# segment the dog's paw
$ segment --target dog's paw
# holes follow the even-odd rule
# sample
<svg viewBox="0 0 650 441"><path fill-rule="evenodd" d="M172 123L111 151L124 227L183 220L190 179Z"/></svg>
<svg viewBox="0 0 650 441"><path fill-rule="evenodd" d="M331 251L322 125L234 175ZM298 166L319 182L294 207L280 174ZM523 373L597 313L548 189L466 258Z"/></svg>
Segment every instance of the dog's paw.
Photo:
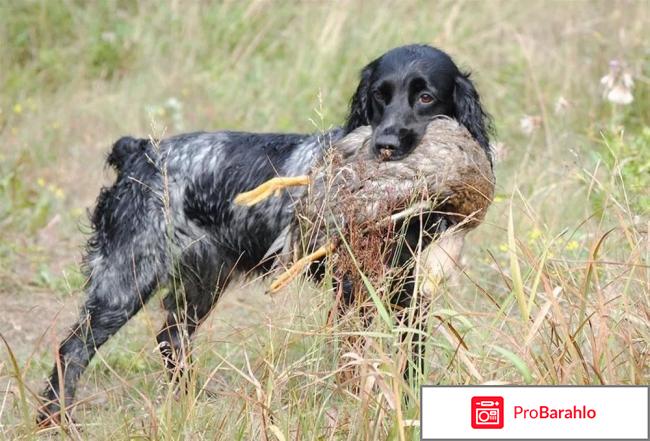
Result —
<svg viewBox="0 0 650 441"><path fill-rule="evenodd" d="M41 429L64 426L67 427L77 425L76 421L67 413L62 413L60 408L58 405L50 403L42 406L37 410L36 421L37 427Z"/></svg>
<svg viewBox="0 0 650 441"><path fill-rule="evenodd" d="M60 409L56 406L46 405L39 408L37 412L36 421L38 428L46 428L53 427L61 425L61 414Z"/></svg>

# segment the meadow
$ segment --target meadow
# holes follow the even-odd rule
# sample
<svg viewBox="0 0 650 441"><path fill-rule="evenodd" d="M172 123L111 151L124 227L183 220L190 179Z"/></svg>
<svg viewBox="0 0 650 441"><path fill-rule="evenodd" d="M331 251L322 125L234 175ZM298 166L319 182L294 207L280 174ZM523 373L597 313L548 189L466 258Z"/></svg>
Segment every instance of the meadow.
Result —
<svg viewBox="0 0 650 441"><path fill-rule="evenodd" d="M650 7L643 1L552 2L486 1L313 1L150 1L0 0L0 389L0 437L5 439L344 440L419 439L417 399L419 384L650 384ZM374 320L369 328L345 329L327 320L334 300L330 290L300 280L276 296L265 295L263 281L235 283L198 333L193 358L193 394L178 396L166 381L154 337L162 321L159 295L100 351L81 380L75 417L81 424L41 430L35 424L36 396L49 372L57 344L77 316L85 281L78 268L89 227L86 210L92 207L101 186L112 183L112 173L103 167L111 142L124 135L158 138L188 131L230 129L257 131L316 132L342 123L360 68L391 47L414 42L427 43L446 50L472 77L495 124L497 194L484 224L468 236L462 272L432 293L427 330L425 375L406 383L397 369L405 356L399 349L399 327L389 320ZM341 341L352 333L369 339L368 351L341 353ZM345 387L339 375L345 362L365 374L359 388Z"/></svg>

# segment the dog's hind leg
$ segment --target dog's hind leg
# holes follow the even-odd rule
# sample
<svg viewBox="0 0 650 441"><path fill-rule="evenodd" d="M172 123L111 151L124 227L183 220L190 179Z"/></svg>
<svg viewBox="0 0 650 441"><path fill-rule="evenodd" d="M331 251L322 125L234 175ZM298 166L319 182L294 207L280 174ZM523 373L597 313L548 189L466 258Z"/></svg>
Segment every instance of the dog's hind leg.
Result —
<svg viewBox="0 0 650 441"><path fill-rule="evenodd" d="M175 286L163 301L168 314L165 322L157 337L160 351L169 375L172 380L179 381L185 372L185 368L190 359L190 342L192 336L209 313L228 283L228 279L233 268L232 264L227 263L218 257L216 252L208 246L200 245L194 245L202 247L200 251L195 250L182 257L175 280Z"/></svg>
<svg viewBox="0 0 650 441"><path fill-rule="evenodd" d="M63 405L70 407L73 401L78 380L97 350L137 312L150 297L158 285L166 279L168 270L162 256L153 254L150 249L133 246L130 250L116 250L105 257L96 252L89 256L90 277L86 290L88 297L81 311L80 319L59 347L56 361L48 384L42 396L44 403L43 407L39 410L38 421L42 426L60 422L65 412L61 410Z"/></svg>

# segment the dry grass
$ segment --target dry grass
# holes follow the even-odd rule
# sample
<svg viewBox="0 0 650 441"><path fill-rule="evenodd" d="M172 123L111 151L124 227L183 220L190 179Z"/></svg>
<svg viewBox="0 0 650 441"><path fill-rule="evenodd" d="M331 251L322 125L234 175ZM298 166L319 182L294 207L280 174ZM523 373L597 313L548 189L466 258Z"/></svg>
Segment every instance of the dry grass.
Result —
<svg viewBox="0 0 650 441"><path fill-rule="evenodd" d="M650 377L648 358L650 273L648 174L650 137L648 9L644 2L453 2L346 2L285 4L262 1L209 4L174 1L168 3L108 1L100 5L63 0L59 2L0 2L0 105L0 299L4 309L0 330L7 343L0 354L0 435L12 439L38 438L33 421L33 393L41 388L58 339L73 319L83 281L76 270L85 227L84 208L91 206L100 186L112 178L101 173L104 153L113 139L125 134L158 136L199 129L314 131L340 123L361 66L388 48L407 42L427 42L446 49L463 66L471 69L498 129L497 198L483 226L469 236L464 273L430 298L426 375L413 384L403 384L397 371L406 358L399 348L399 326L382 313L382 298L373 302L380 314L368 329L333 326L326 318L334 300L329 290L298 283L274 299L262 295L259 285L248 283L229 293L197 337L194 360L197 388L204 386L212 392L176 398L165 384L153 337L162 320L155 301L103 349L82 380L76 418L85 423L80 434L71 429L64 437L98 439L418 439L418 406L400 397L417 394L419 382L458 384L493 382L544 384L648 384ZM615 105L603 99L600 81L612 59L624 60L635 81L631 105ZM368 374L357 394L335 381L345 362ZM365 353L339 357L339 345L352 332L369 342Z"/></svg>

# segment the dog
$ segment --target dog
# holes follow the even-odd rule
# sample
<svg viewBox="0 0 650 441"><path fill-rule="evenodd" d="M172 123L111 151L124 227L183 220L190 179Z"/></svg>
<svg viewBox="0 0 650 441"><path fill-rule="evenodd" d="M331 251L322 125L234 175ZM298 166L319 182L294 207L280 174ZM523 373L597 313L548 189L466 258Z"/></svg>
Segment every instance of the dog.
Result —
<svg viewBox="0 0 650 441"><path fill-rule="evenodd" d="M462 123L485 150L489 152L489 119L472 82L443 51L426 45L409 45L390 50L362 69L359 84L350 101L349 113L343 126L320 134L263 134L228 131L183 134L159 141L124 137L115 142L106 161L118 174L113 185L102 189L90 218L93 231L85 251L83 270L88 279L85 289L86 299L77 322L60 345L52 372L42 397L38 420L41 425L54 424L66 415L61 403L72 406L78 380L97 350L131 318L139 311L157 289L168 286L169 292L163 302L168 314L157 340L165 365L172 373L177 372L187 354L190 338L211 310L235 273L246 274L268 270L274 257L264 258L275 237L291 222L296 194L291 190L251 207L233 205L233 197L274 177L304 175L323 156L330 145L358 127L369 124L373 130L373 151L396 160L409 154L418 144L429 121L439 115L447 115ZM406 299L411 288L407 282L403 289Z"/></svg>

